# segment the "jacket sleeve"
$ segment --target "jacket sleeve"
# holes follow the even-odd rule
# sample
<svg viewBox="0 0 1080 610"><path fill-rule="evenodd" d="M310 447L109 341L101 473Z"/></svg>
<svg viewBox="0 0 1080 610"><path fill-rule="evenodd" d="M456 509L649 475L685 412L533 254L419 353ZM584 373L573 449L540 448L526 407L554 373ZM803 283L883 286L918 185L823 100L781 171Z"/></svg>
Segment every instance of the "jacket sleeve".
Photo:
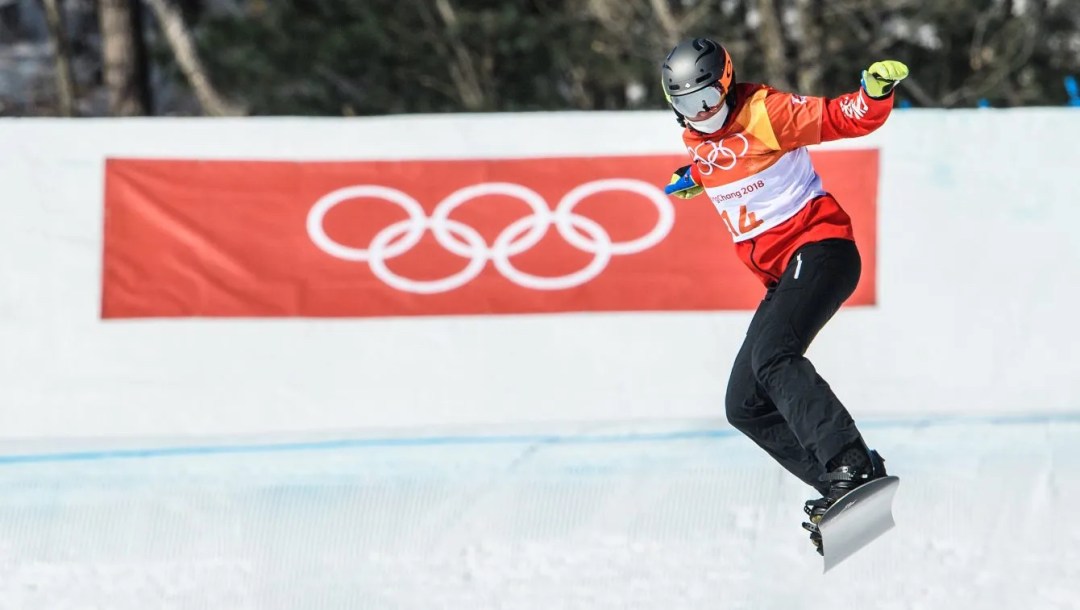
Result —
<svg viewBox="0 0 1080 610"><path fill-rule="evenodd" d="M868 97L860 87L857 91L833 98L803 96L771 90L765 101L771 125L781 149L788 150L824 142L867 135L883 125L891 112L893 104L893 95L878 100Z"/></svg>

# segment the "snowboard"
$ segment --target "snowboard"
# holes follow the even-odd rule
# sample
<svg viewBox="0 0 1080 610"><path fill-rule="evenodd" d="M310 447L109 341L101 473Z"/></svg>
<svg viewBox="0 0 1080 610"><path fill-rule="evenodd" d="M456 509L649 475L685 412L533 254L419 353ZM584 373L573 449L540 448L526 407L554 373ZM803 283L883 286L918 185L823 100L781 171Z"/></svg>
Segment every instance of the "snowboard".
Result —
<svg viewBox="0 0 1080 610"><path fill-rule="evenodd" d="M892 514L892 503L899 484L899 477L887 476L861 485L837 500L824 514L818 526L822 539L825 573L894 527L895 523Z"/></svg>

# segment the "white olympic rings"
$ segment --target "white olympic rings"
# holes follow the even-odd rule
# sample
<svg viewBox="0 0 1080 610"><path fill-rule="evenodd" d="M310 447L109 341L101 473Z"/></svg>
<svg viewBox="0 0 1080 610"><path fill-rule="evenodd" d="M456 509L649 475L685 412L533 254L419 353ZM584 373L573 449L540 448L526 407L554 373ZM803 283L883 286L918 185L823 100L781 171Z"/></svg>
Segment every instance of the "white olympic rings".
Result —
<svg viewBox="0 0 1080 610"><path fill-rule="evenodd" d="M669 199L656 187L643 181L628 179L602 179L582 184L565 194L553 212L540 194L519 184L495 182L472 185L453 192L439 203L429 218L419 202L401 190L379 185L360 185L344 187L321 197L310 210L307 217L307 232L313 243L324 252L339 259L367 263L376 277L393 288L409 293L432 294L450 291L469 283L481 273L490 259L500 274L521 287L537 290L560 290L579 286L597 277L608 264L612 256L638 253L654 246L665 238L674 224L674 209ZM654 227L642 237L617 243L598 222L573 211L585 198L606 191L624 191L643 196L657 208L658 218ZM385 200L402 208L409 217L380 229L366 249L347 246L329 237L324 226L325 215L334 207L346 201L360 198ZM515 267L510 259L538 244L553 225L568 244L594 257L583 269L561 276L540 276L527 273ZM442 248L469 261L463 270L438 280L417 280L404 277L390 270L385 261L403 254L418 244L428 229ZM455 209L475 197L501 195L524 201L531 209L531 213L511 223L501 231L490 246L475 228L449 217Z"/></svg>
<svg viewBox="0 0 1080 610"><path fill-rule="evenodd" d="M724 170L729 170L735 167L737 160L749 151L749 142L743 134L736 134L732 137L742 140L742 150L738 152L726 146L725 142L726 138L716 142L707 140L694 147L686 147L694 162L699 164L699 172L704 175L709 175L717 168ZM700 153L701 148L707 146L706 156L702 157ZM718 162L722 155L726 160Z"/></svg>

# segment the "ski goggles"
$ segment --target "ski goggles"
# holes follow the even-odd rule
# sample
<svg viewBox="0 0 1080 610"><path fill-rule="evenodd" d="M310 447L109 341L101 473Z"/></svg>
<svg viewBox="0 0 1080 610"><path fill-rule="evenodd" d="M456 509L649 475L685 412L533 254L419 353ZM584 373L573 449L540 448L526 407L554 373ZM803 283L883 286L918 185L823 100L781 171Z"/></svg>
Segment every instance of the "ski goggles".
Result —
<svg viewBox="0 0 1080 610"><path fill-rule="evenodd" d="M670 100L673 108L681 115L692 121L702 121L715 115L723 104L727 93L720 84L716 83L702 89L686 94L671 96Z"/></svg>

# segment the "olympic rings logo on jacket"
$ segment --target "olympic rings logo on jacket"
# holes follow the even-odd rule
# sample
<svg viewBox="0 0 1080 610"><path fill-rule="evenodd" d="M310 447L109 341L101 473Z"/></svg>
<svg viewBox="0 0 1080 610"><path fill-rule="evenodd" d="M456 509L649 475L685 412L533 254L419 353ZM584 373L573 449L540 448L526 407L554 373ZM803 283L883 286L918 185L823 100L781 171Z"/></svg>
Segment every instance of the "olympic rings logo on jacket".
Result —
<svg viewBox="0 0 1080 610"><path fill-rule="evenodd" d="M736 166L738 159L744 156L748 151L750 146L746 137L740 133L729 137L742 141L742 149L737 152L726 145L727 138L723 138L718 141L707 140L693 147L687 147L687 151L691 156L694 163L698 164L698 170L703 175L710 175L715 169L730 170ZM705 154L702 156L703 147Z"/></svg>

